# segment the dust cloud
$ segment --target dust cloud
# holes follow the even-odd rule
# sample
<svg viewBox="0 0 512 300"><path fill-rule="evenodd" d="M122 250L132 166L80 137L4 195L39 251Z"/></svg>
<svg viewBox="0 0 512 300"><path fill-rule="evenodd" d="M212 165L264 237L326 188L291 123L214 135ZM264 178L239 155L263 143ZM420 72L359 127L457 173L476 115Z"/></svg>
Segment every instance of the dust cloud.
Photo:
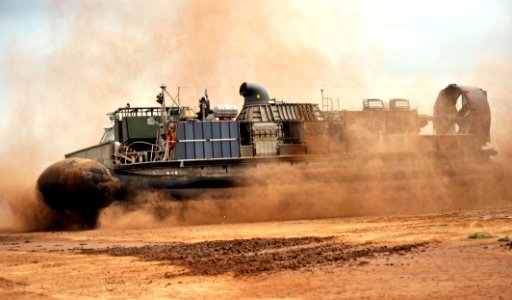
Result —
<svg viewBox="0 0 512 300"><path fill-rule="evenodd" d="M366 40L363 14L352 1L336 5L319 5L315 2L296 3L291 1L203 1L152 1L150 5L134 1L129 3L112 1L54 2L48 7L50 29L52 33L51 44L47 53L13 47L5 64L8 99L6 128L0 136L4 143L0 151L2 170L0 177L0 214L15 216L3 218L0 227L11 226L33 231L45 215L34 186L38 175L50 164L61 159L65 153L97 143L101 134L99 130L108 120L101 115L129 102L134 106L152 105L160 83L165 83L171 92L179 85L182 104L194 106L206 87L211 99L217 103L242 103L237 91L240 83L246 81L256 82L266 87L273 97L292 102L320 101L319 89L324 87L331 97L341 96L343 108L360 109L360 99L389 91L398 76L383 73L382 65L386 59L376 43ZM243 191L222 203L215 199L177 203L164 201L158 193L148 194L131 204L119 203L104 210L100 217L103 226L159 226L163 224L195 224L203 222L244 221L325 217L370 213L409 212L406 205L394 210L381 198L386 185L371 188L356 184L352 186L330 181L330 176L316 175L325 181L310 186L309 180L304 180L304 188L279 183L283 178L250 191ZM508 162L511 154L508 117L502 111L511 109L508 99L510 71L497 63L493 55L474 63L483 69L477 74L453 74L454 79L466 80L488 90L493 114L493 133ZM421 73L403 81L396 97L409 98L428 114L439 90L448 84L431 74ZM402 200L413 198L423 205L437 208L437 204L430 204L428 192L421 196L410 195L398 196ZM498 79L488 61L503 73ZM451 180L445 176L437 180L441 186ZM450 202L449 193L439 193L439 197ZM367 84L382 76L376 85ZM353 190L361 191L354 201ZM508 57L508 53L498 53L499 57Z"/></svg>
<svg viewBox="0 0 512 300"><path fill-rule="evenodd" d="M100 214L99 223L101 228L143 228L177 225L216 224L222 223L272 221L396 214L433 213L448 211L497 207L509 205L508 191L500 186L503 172L498 164L466 164L442 166L434 164L417 164L391 167L387 165L372 164L355 167L306 169L271 171L257 171L246 176L256 184L252 186L233 188L222 190L204 190L203 194L192 200L174 201L163 193L157 192L142 193L130 201L114 203Z"/></svg>
<svg viewBox="0 0 512 300"><path fill-rule="evenodd" d="M16 232L23 231L42 231L54 229L54 224L58 223L58 215L44 204L38 193L34 189L20 186L11 187L2 184L2 201L0 201L0 216L2 216L0 223L0 232L11 231Z"/></svg>

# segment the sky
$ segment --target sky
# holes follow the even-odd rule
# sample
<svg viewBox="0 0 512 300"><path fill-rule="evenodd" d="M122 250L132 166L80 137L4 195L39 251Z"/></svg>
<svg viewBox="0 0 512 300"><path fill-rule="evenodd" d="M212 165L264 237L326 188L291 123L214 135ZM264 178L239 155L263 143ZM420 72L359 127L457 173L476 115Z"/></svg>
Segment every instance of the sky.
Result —
<svg viewBox="0 0 512 300"><path fill-rule="evenodd" d="M489 43L499 46L500 40L505 37L499 27L500 17L503 13L503 3L488 1L365 1L363 5L367 22L368 36L370 40L374 40L385 51L386 59L386 68L403 76L413 75L420 70L427 70L431 72L437 72L447 77L456 66L470 69L473 62L477 60L481 53L486 51ZM464 54L464 60L456 59Z"/></svg>
<svg viewBox="0 0 512 300"><path fill-rule="evenodd" d="M90 1L0 0L0 138L11 141L14 134L23 139L41 141L43 145L36 156L42 166L68 152L97 142L107 121L105 114L129 102L143 106L154 105L154 98L161 83L167 84L172 95L180 85L183 102L193 107L206 87L212 99L225 104L241 104L238 88L243 81L255 81L267 87L271 96L291 102L320 102L320 88L333 99L340 99L342 108L360 109L362 98L407 98L423 113L429 114L439 90L453 82L479 86L488 89L500 104L509 90L512 44L512 3L508 1L410 1L402 0L380 1L328 1L212 0L168 1ZM12 153L29 142L9 142L0 152ZM504 113L498 110L495 114L505 120ZM46 145L47 141L60 140L57 144ZM77 130L75 122L83 125ZM499 81L492 77L499 73Z"/></svg>
<svg viewBox="0 0 512 300"><path fill-rule="evenodd" d="M402 0L380 1L365 0L353 2L352 13L361 16L363 20L361 31L364 35L357 46L358 50L365 51L365 47L376 47L382 50L384 57L382 69L401 76L413 75L425 70L436 71L447 77L455 65L471 68L470 64L490 48L499 47L510 43L512 37L506 30L508 25L501 22L511 20L506 18L511 6L509 1L485 1L481 0L465 1L406 1ZM55 30L50 10L53 2L42 0L0 0L0 57L4 63L10 52L20 49L30 50L41 56L50 55L60 35L65 34L60 30ZM342 44L336 44L329 35L318 35L314 34L312 42L329 52L337 52L342 50ZM307 1L292 1L299 6L313 7L318 6L335 6L338 1ZM308 16L321 23L337 16L324 15L324 11ZM5 96L6 83L5 73L0 71L0 90ZM132 3L142 4L144 1L118 1L120 5ZM455 60L460 54L464 54L464 61ZM78 1L61 1L73 4ZM1 101L5 101L6 97L2 97ZM329 12L335 14L336 10Z"/></svg>
<svg viewBox="0 0 512 300"><path fill-rule="evenodd" d="M510 45L512 37L509 33L510 1L485 1L481 0L465 1L410 1L402 0L380 1L362 0L344 6L350 8L350 14L355 15L361 19L354 30L361 36L350 50L364 53L378 48L378 63L380 72L393 75L406 81L408 76L415 76L420 73L435 73L437 78L451 79L454 70L473 71L474 61L498 48ZM11 54L21 50L30 52L39 58L41 64L58 47L59 39L67 33L64 29L73 18L73 7L79 8L81 1L13 0L0 0L0 64L4 65ZM299 7L304 7L312 13L303 17L323 25L338 17L336 7L340 1L306 1L288 1ZM307 38L329 55L333 53L344 53L347 46L332 39L332 33L324 33L312 31ZM18 89L23 88L8 83L4 68L0 68L0 104L5 105L8 100L7 89ZM57 16L51 11L64 2L70 16ZM386 80L373 79L365 84L370 92L372 87L389 84ZM123 6L143 5L143 1L111 1L105 1ZM229 1L219 1L224 3L229 10ZM182 1L173 1L178 6ZM319 25L318 30L326 27ZM320 6L328 9L317 9ZM304 9L297 12L304 13ZM173 11L167 13L172 16ZM54 20L59 17L63 20Z"/></svg>
<svg viewBox="0 0 512 300"><path fill-rule="evenodd" d="M49 18L46 6L46 2L30 0L26 1L0 0L0 65L5 66L7 60L12 52L18 49L28 49L36 51L42 56L47 55L51 50L51 44L52 34L49 27ZM12 88L24 88L20 86L9 86L4 66L0 70L0 105L4 107L9 104L7 89ZM5 127L7 109L2 109L0 112L0 126Z"/></svg>

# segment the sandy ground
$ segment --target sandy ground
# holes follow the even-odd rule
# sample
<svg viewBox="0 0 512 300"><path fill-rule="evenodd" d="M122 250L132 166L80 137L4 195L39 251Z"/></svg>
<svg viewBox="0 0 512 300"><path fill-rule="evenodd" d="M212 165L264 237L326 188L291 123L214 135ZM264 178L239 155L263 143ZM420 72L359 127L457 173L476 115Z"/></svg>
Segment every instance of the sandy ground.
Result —
<svg viewBox="0 0 512 300"><path fill-rule="evenodd" d="M210 298L215 299L341 299L345 298L412 299L442 298L447 299L512 299L512 243L498 240L504 237L512 238L512 207L483 210L463 211L423 215L328 219L320 220L226 224L130 230L106 229L72 232L0 233L0 299L92 299L103 298L114 299L137 298L194 299Z"/></svg>

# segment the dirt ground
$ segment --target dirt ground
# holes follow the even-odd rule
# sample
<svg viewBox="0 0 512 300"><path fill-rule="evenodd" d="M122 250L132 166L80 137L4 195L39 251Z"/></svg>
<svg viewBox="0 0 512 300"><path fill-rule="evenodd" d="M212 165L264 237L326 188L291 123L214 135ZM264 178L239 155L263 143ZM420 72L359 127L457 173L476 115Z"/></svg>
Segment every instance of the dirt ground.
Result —
<svg viewBox="0 0 512 300"><path fill-rule="evenodd" d="M512 238L512 207L481 210L448 212L422 215L405 215L314 220L184 226L134 230L106 229L72 232L0 233L0 299L95 299L99 298L232 299L338 299L349 298L407 299L458 298L510 299L512 295L512 244L506 237Z"/></svg>

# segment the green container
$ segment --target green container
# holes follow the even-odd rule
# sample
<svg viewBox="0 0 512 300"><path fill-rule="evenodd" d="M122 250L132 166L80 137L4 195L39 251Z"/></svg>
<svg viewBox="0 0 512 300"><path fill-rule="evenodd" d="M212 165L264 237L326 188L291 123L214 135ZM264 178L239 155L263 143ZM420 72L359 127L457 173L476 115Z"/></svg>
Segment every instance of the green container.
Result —
<svg viewBox="0 0 512 300"><path fill-rule="evenodd" d="M137 116L132 117L126 117L122 119L121 123L122 133L119 138L122 142L138 140L156 139L158 134L159 128L158 124L155 122L159 122L160 117Z"/></svg>

